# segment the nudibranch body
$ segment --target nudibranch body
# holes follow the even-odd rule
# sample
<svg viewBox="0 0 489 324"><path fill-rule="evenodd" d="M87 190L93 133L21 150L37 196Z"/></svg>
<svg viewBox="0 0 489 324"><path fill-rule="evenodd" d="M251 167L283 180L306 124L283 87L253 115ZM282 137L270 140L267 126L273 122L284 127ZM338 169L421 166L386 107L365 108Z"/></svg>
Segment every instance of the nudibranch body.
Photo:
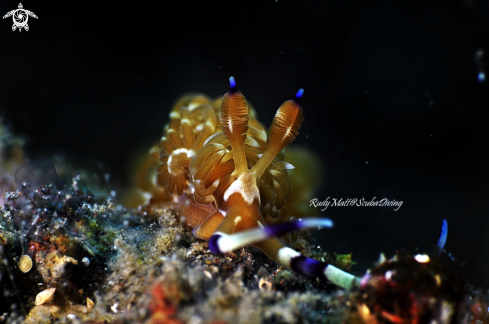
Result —
<svg viewBox="0 0 489 324"><path fill-rule="evenodd" d="M294 98L282 104L275 116L268 132L255 118L254 110L248 106L246 99L237 88L235 80L231 77L229 90L220 101L211 102L202 96L186 97L178 103L170 114L170 121L165 130L161 142L162 150L160 156L161 164L157 169L157 183L162 186L181 203L181 211L196 237L207 240L211 251L216 254L229 252L240 247L251 244L259 248L273 260L286 267L306 275L325 278L338 286L349 288L357 282L357 278L331 265L308 258L283 244L277 237L301 229L321 226L332 227L330 219L310 219L267 225L280 218L280 211L292 191L286 170L294 167L283 160L283 148L294 140L303 121L303 113L300 103L303 93L301 88Z"/></svg>

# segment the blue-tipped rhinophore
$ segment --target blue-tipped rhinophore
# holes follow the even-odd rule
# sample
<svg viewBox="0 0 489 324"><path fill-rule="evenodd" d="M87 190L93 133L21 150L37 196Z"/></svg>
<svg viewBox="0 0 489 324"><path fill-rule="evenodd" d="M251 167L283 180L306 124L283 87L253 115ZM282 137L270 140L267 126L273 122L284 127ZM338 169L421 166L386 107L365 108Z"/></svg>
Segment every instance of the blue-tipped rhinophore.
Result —
<svg viewBox="0 0 489 324"><path fill-rule="evenodd" d="M438 247L439 253L441 253L446 243L448 232L448 225L446 220L444 219L442 224L442 228L440 237L438 241Z"/></svg>
<svg viewBox="0 0 489 324"><path fill-rule="evenodd" d="M295 96L294 100L298 103L300 103L300 101L303 95L304 91L305 90L301 88L301 89L298 90Z"/></svg>
<svg viewBox="0 0 489 324"><path fill-rule="evenodd" d="M236 82L233 76L232 75L229 79L230 85L230 92L232 93L236 91L237 90L236 83Z"/></svg>

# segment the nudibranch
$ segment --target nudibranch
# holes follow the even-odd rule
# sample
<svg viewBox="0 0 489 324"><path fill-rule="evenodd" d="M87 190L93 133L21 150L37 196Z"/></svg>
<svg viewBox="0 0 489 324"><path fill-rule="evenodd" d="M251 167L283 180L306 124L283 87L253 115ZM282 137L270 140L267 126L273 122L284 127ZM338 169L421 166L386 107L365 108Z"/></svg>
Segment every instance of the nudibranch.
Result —
<svg viewBox="0 0 489 324"><path fill-rule="evenodd" d="M327 263L308 258L283 244L278 237L301 229L317 227L332 227L332 221L328 219L312 218L287 222L276 222L284 203L291 193L291 187L286 171L294 167L283 160L283 148L295 140L303 120L303 111L300 103L303 95L303 89L299 90L293 99L281 104L268 131L256 120L254 110L250 108L244 96L237 88L235 80L231 77L229 90L223 97L219 107L216 102L211 103L202 96L187 97L177 104L170 114L170 121L165 130L161 142L160 165L157 169L157 183L162 186L180 202L182 212L196 237L207 241L211 251L216 254L226 253L250 244L260 249L274 261L301 274L324 278L341 287L349 288L358 282L356 277Z"/></svg>

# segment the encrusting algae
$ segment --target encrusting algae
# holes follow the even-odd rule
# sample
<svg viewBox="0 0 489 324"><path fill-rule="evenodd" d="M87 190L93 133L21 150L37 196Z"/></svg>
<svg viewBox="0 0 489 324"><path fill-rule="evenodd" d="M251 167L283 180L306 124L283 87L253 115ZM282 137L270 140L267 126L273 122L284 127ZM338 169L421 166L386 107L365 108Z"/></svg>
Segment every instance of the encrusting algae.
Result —
<svg viewBox="0 0 489 324"><path fill-rule="evenodd" d="M75 169L62 158L27 160L20 145L16 154L5 155L3 151L21 143L12 136L0 136L0 168L12 173L0 175L5 184L4 204L0 209L0 323L142 323L146 324L303 323L441 323L489 323L486 308L489 299L480 293L475 294L437 258L421 264L408 255L400 254L389 260L385 259L363 277L353 290L339 289L327 281L316 278L325 274L317 268L335 269L351 281L347 287L357 280L348 274L354 264L350 254L338 255L320 250L308 243L306 237L291 232L301 228L299 219L306 223L316 210L310 208L309 201L318 183L314 176L319 164L313 154L300 148L292 148L284 153L282 147L291 142L300 126L299 117L301 91L278 112L269 134L257 120L256 114L231 81L231 90L223 99L211 100L202 95L188 95L179 100L172 111L161 147L152 148L136 173L136 189L124 197L125 207L120 204L93 172ZM303 276L286 268L290 267L301 273L312 263L314 276ZM224 253L220 238L226 238L233 245L229 252ZM257 186L257 192L244 192L245 183ZM284 248L288 258L280 258L273 254ZM220 222L206 228L210 216ZM252 173L261 168L262 178ZM236 149L241 150L241 157L233 155ZM259 224L271 232L264 234ZM239 236L250 231L254 231L247 237ZM288 163L298 167L293 171Z"/></svg>

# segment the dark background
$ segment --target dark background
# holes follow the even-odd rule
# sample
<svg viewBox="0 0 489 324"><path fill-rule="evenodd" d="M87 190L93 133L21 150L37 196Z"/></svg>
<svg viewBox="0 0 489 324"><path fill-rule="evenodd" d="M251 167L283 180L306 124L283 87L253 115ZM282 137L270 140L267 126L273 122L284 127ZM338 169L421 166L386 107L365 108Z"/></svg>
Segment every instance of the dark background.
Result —
<svg viewBox="0 0 489 324"><path fill-rule="evenodd" d="M479 286L489 286L489 227L488 114L489 94L488 82L479 82L478 75L487 64L486 55L478 65L474 58L478 49L489 50L489 2L477 0L403 1L276 1L244 2L188 1L162 2L124 1L110 2L25 0L23 6L38 15L39 19L29 18L30 31L11 32L12 18L0 20L0 109L15 133L25 136L30 156L51 156L55 153L67 154L81 166L103 162L115 181L124 184L128 178L128 164L140 152L159 139L171 105L178 96L190 91L203 92L215 98L228 90L228 77L234 75L240 89L257 109L261 121L268 126L277 108L301 87L305 89L303 104L306 119L295 143L309 147L320 156L324 165L324 180L317 198L387 198L405 201L399 211L378 207L331 207L323 214L335 220L335 229L320 232L322 248L342 253L353 251L359 273L372 265L381 251L392 251L399 248L426 249L437 243L442 219L447 219L449 227L447 250L452 253L463 276ZM0 15L18 7L18 1L1 1Z"/></svg>

